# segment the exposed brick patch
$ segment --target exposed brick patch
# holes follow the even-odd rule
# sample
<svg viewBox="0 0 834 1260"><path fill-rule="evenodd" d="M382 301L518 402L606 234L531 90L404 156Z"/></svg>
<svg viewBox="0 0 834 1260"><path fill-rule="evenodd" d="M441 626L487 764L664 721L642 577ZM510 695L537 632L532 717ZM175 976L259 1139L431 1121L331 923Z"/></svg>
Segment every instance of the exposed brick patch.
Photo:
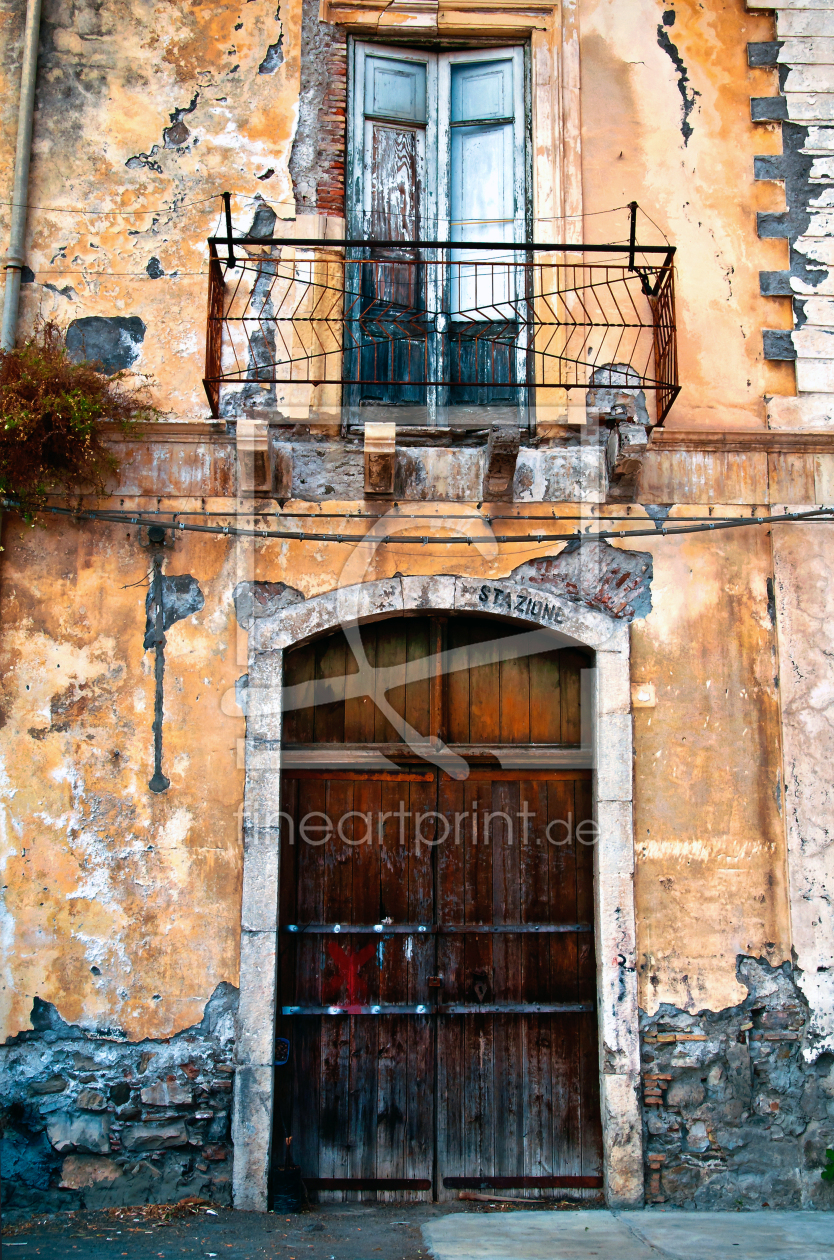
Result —
<svg viewBox="0 0 834 1260"><path fill-rule="evenodd" d="M304 0L302 26L301 77L298 126L290 160L290 167L297 212L344 216L347 84L347 42L344 30L320 21L318 0Z"/></svg>
<svg viewBox="0 0 834 1260"><path fill-rule="evenodd" d="M652 608L651 589L653 566L651 553L625 552L603 541L581 541L573 541L555 558L544 557L525 563L514 570L511 575L514 580L531 585L549 588L552 592L600 610L614 618L630 621L648 615Z"/></svg>

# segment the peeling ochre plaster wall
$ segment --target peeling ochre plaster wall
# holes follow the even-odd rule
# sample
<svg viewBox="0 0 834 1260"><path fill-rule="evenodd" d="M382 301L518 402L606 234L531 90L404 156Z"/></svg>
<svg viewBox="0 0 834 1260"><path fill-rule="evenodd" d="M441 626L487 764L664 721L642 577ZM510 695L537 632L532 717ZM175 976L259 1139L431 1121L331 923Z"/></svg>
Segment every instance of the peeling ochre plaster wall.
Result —
<svg viewBox="0 0 834 1260"><path fill-rule="evenodd" d="M790 327L790 304L759 296L759 271L787 267L786 243L757 238L756 211L785 208L783 193L773 184L754 180L754 155L781 153L780 126L750 122L750 97L777 93L776 71L747 68L747 42L774 39L771 17L747 13L741 0L580 0L584 209L589 240L623 239L626 215L598 213L636 199L677 248L677 322L682 390L668 418L667 427L712 428L765 427L764 394L794 394L794 365L763 360L761 328ZM640 219L640 240L661 244L664 237L644 218Z"/></svg>
<svg viewBox="0 0 834 1260"><path fill-rule="evenodd" d="M206 600L202 610L166 631L164 763L172 788L162 796L147 790L153 769L154 653L143 649L149 553L137 545L135 528L50 523L47 529L28 527L6 516L0 577L0 636L3 876L0 1036L28 1027L34 995L55 1003L65 1020L124 1029L131 1038L162 1037L198 1022L217 982L238 980L240 867L239 826L242 774L236 769L236 721L222 713L222 698L243 670L236 667L231 629L234 570L226 542L194 536L166 556L166 571L196 575Z"/></svg>
<svg viewBox="0 0 834 1260"><path fill-rule="evenodd" d="M69 208L71 213L35 208L29 211L26 256L36 281L22 285L22 328L39 316L65 326L73 319L91 315L139 316L148 327L135 369L155 379L158 405L183 418L203 419L208 411L202 386L205 334L207 238L218 226L222 191L232 191L235 231L248 229L259 199L268 200L279 217L293 214L288 163L298 101L300 0L241 0L237 3L192 0L44 0L30 186L32 207ZM1 0L0 34L7 38L0 70L0 197L8 200L13 170L24 0ZM0 239L8 241L8 205L0 205ZM165 275L152 279L146 268L155 257Z"/></svg>
<svg viewBox="0 0 834 1260"><path fill-rule="evenodd" d="M640 549L653 553L652 613L632 626L632 680L655 686L656 707L634 709L635 773L634 835L641 1007L653 1013L663 1001L691 1011L726 1008L743 1000L748 990L735 979L738 954L765 957L773 966L791 957L784 823L777 652L772 593L771 533L765 527L714 534L639 540ZM667 524L680 517L706 514L702 508L674 509ZM740 515L744 509L718 507L717 515Z"/></svg>
<svg viewBox="0 0 834 1260"><path fill-rule="evenodd" d="M172 787L159 797L146 788L152 771L153 651L142 652L148 560L129 527L56 524L33 530L7 519L0 577L0 649L2 653L5 864L3 1011L0 1038L28 1026L33 994L53 1003L67 1020L123 1027L131 1038L162 1036L196 1022L217 982L237 983L241 862L238 831L242 792L242 718L234 703L234 682L246 669L232 610L232 592L244 569L227 539L186 535L165 558L167 573L191 573L206 597L202 611L172 626L166 636L164 766ZM654 554L653 612L632 625L633 681L655 683L657 706L634 713L636 878L641 1005L653 1011L662 1000L693 1009L726 1007L745 995L735 978L736 954L753 954L777 963L790 955L780 777L774 631L769 610L770 538L766 529L689 538L635 537L632 547ZM367 563L343 544L258 543L252 573L258 580L287 582L309 597L337 587L350 560L350 582L414 573L469 573L498 578L538 555L559 553L560 546L502 545L480 556L476 547L435 547L407 539L379 548ZM706 509L688 506L672 515L704 515ZM637 507L633 524L644 530L649 523ZM517 510L508 505L496 511L507 519ZM127 499L127 510L152 504Z"/></svg>
<svg viewBox="0 0 834 1260"><path fill-rule="evenodd" d="M205 608L167 632L164 745L171 790L158 798L146 790L152 770L153 654L142 650L147 556L122 527L55 525L34 531L6 520L0 579L0 649L3 655L5 890L2 1036L28 1026L33 994L54 1002L65 1019L123 1027L130 1037L162 1036L197 1021L216 983L238 979L242 719L230 699L241 664L230 596L242 570L228 542L190 536L165 557L167 573L192 573L205 595ZM300 0L190 3L45 2L30 196L34 206L75 207L72 214L32 210L27 250L36 283L23 286L23 327L39 314L62 323L86 315L139 315L148 327L136 368L155 377L159 404L184 418L202 419L206 237L218 222L218 192L232 190L236 229L248 227L260 196L282 217L292 216L288 163L299 92ZM737 952L783 960L790 952L782 818L774 630L768 609L770 542L765 530L684 540L634 540L655 557L654 612L632 628L633 680L655 682L657 707L635 711L637 906L643 1004L722 1008L744 995L734 976ZM762 426L764 393L792 391L792 367L762 361L760 329L790 315L758 294L758 271L784 266L785 244L756 237L755 210L776 208L774 187L753 181L753 154L780 151L779 130L749 123L749 97L776 91L771 72L746 68L746 42L771 38L770 19L745 13L742 1L581 0L583 177L588 239L621 238L626 218L595 213L636 198L678 246L678 315L683 391L667 423L685 427ZM503 547L496 557L405 542L381 549L358 581L402 573L474 572L498 578L543 549ZM336 544L271 543L258 549L254 576L317 594L337 585L348 553ZM24 0L0 0L0 181L11 187ZM677 48L691 105L684 138L681 75L659 33ZM168 148L163 134L186 109L174 141ZM7 240L9 207L0 205L0 234ZM152 280L145 269L153 257L166 275Z"/></svg>
<svg viewBox="0 0 834 1260"><path fill-rule="evenodd" d="M31 210L26 257L37 278L23 287L23 327L40 314L64 324L87 315L138 315L148 327L136 368L156 379L158 403L175 415L197 420L208 414L203 391L206 238L218 223L219 192L233 191L235 230L248 228L259 196L285 219L294 214L288 165L300 94L301 0L241 0L240 4L151 0L45 0L30 195L33 206L71 207L83 214ZM678 320L682 390L667 423L680 427L764 427L764 395L794 392L794 366L762 359L761 328L790 327L790 304L758 295L758 273L787 265L786 243L757 239L756 210L782 209L778 187L753 179L753 156L781 152L780 127L750 122L750 97L777 91L775 71L747 68L746 42L773 39L771 18L746 12L742 0L580 0L582 161L586 238L601 241L627 237L626 213L598 214L635 198L678 247ZM24 0L0 0L0 187L11 188ZM170 131L180 112L188 135L179 143ZM659 242L659 233L643 218L640 238ZM145 270L154 257L166 274L153 280ZM6 241L8 207L0 205L0 235ZM131 216L96 213L129 209Z"/></svg>
<svg viewBox="0 0 834 1260"><path fill-rule="evenodd" d="M818 1051L834 1052L834 916L832 905L834 882L834 844L832 840L832 766L834 762L834 681L831 674L834 655L834 592L831 579L834 555L830 533L814 527L787 526L774 538L775 600L781 661L788 849L790 860L791 924L800 986L812 1009L811 1040Z"/></svg>

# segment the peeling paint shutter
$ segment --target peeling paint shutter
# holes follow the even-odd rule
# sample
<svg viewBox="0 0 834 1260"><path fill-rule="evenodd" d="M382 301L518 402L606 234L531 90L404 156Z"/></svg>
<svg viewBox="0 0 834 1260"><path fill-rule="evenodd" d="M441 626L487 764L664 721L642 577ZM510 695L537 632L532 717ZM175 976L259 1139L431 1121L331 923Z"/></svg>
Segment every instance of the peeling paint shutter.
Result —
<svg viewBox="0 0 834 1260"><path fill-rule="evenodd" d="M364 96L366 175L365 197L367 234L373 239L413 241L419 238L421 168L425 160L425 139L427 92L427 64L374 56L366 58Z"/></svg>
<svg viewBox="0 0 834 1260"><path fill-rule="evenodd" d="M355 52L354 115L354 181L352 234L370 240L403 243L374 249L361 269L361 325L354 337L360 344L358 402L426 405L425 268L420 265L419 251L413 245L423 233L428 117L429 77L436 78L435 56L381 51L358 45Z"/></svg>

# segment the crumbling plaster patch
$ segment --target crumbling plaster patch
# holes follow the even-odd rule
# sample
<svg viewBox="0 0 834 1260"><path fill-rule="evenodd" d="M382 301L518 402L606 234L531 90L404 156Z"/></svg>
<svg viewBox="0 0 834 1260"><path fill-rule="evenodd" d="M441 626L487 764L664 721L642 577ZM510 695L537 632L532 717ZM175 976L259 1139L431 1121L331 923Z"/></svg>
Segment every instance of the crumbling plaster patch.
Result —
<svg viewBox="0 0 834 1260"><path fill-rule="evenodd" d="M38 1212L116 1207L125 1204L177 1201L191 1194L229 1204L231 1187L229 1137L237 989L223 982L214 988L197 1023L164 1040L126 1041L123 1030L109 1026L87 1030L65 1021L55 1006L35 996L31 1011L31 1028L0 1045L0 1150L3 1166L2 1211L6 1225Z"/></svg>
<svg viewBox="0 0 834 1260"><path fill-rule="evenodd" d="M233 189L236 226L242 227L256 193L275 201L278 214L292 214L292 188L287 167L297 90L300 1L252 0L238 12L218 2L194 6L160 5L154 0L59 3L44 3L31 183L33 204L76 213L30 209L27 260L35 279L22 290L23 329L39 314L65 325L75 317L141 316L147 326L141 368L154 380L164 410L199 419L205 414L200 347L181 342L183 312L205 309L205 241L217 223L220 192ZM5 0L0 11L12 37L0 67L0 171L11 186L18 74L20 6ZM146 267L153 256L163 274L152 281ZM7 233L7 207L0 207L0 232Z"/></svg>
<svg viewBox="0 0 834 1260"><path fill-rule="evenodd" d="M222 712L221 699L236 675L229 653L233 579L227 543L179 547L164 557L172 569L193 565L201 574L207 607L168 628L167 638L176 662L165 702L165 748L174 789L168 801L151 798L153 682L143 645L148 554L123 527L28 529L5 518L2 595L4 752L7 764L27 768L4 797L6 957L13 960L15 981L0 992L1 1036L26 1027L33 994L58 1002L65 1016L87 1027L114 1018L133 1036L163 1036L194 1021L194 984L238 979L234 895L239 879L237 816L240 783L235 754L235 724ZM199 928L209 907L221 930L207 939ZM226 612L217 622L215 600Z"/></svg>
<svg viewBox="0 0 834 1260"><path fill-rule="evenodd" d="M537 449L527 447L520 449L514 477L513 496L515 502L605 502L607 487L604 448L596 433L586 441ZM478 502L484 493L485 446L457 447L410 446L397 448L394 493L395 499L435 502ZM360 500L364 497L364 464L362 447L356 442L315 441L292 441L293 497L303 501L339 501Z"/></svg>
<svg viewBox="0 0 834 1260"><path fill-rule="evenodd" d="M657 37L658 45L670 58L675 68L678 82L678 87L682 100L681 135L686 146L693 133L693 128L690 117L695 108L697 97L701 95L691 84L687 67L668 30L674 26L676 19L674 8L670 7L665 10L657 27Z"/></svg>
<svg viewBox="0 0 834 1260"><path fill-rule="evenodd" d="M320 20L320 0L303 0L301 32L301 71L297 121L289 165L298 213L327 212L344 215L345 124L346 100L346 38L344 30ZM334 77L334 69L338 69L338 77Z"/></svg>
<svg viewBox="0 0 834 1260"><path fill-rule="evenodd" d="M76 362L87 361L98 365L101 371L109 375L131 368L139 357L146 330L144 322L137 316L126 317L120 316L90 316L72 320L66 330L66 346L70 358Z"/></svg>
<svg viewBox="0 0 834 1260"><path fill-rule="evenodd" d="M205 600L197 580L190 574L166 574L162 576L161 585L163 612L163 631L167 631L175 622L199 612L204 606ZM146 625L143 645L147 649L153 646L155 627L153 587L149 586L145 604L146 614Z"/></svg>
<svg viewBox="0 0 834 1260"><path fill-rule="evenodd" d="M646 1173L646 1195L649 1202L709 1210L735 1210L742 1202L746 1208L834 1209L834 1187L820 1179L827 1149L834 1141L834 1056L825 1053L809 1064L807 1053L809 1012L789 961L774 969L763 959L739 956L735 969L746 996L738 1005L718 1011L703 1009L690 1013L663 1003L653 1016L641 1016Z"/></svg>
<svg viewBox="0 0 834 1260"><path fill-rule="evenodd" d="M779 647L785 774L785 797L792 932L798 984L811 1010L807 1044L810 1055L834 1051L834 802L831 784L831 767L834 762L834 687L832 683L832 660L834 656L834 596L831 583L832 549L828 536L818 529L788 526L773 534L775 608Z"/></svg>

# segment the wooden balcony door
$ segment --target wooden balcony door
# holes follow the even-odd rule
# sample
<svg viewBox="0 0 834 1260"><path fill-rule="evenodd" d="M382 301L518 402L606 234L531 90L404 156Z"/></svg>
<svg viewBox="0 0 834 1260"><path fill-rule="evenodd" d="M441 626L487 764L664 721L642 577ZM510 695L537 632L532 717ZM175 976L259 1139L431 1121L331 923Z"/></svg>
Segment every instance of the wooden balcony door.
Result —
<svg viewBox="0 0 834 1260"><path fill-rule="evenodd" d="M493 1189L527 1198L598 1194L601 1183L601 1134L598 1102L591 830L590 771L578 763L580 672L589 663L579 651L564 648L501 659L513 627L472 616L448 620L414 617L371 624L361 631L366 657L389 670L383 678L392 707L423 737L440 735L467 765L462 779L414 754L370 696L345 696L344 681L358 670L341 633L287 654L286 687L323 682L322 703L285 714L278 1035L290 1043L287 1063L276 1067L275 1159L282 1161L287 1135L310 1195L322 1199L455 1199L462 1189ZM521 768L501 768L515 756Z"/></svg>
<svg viewBox="0 0 834 1260"><path fill-rule="evenodd" d="M350 239L379 243L351 251L355 262L347 267L346 324L346 404L352 408L398 408L396 418L406 423L484 418L483 407L491 406L522 419L528 364L518 300L527 299L523 252L499 249L473 250L470 245L524 242L529 231L526 183L526 104L524 51L520 46L439 53L355 42L352 46L349 135L348 214Z"/></svg>

